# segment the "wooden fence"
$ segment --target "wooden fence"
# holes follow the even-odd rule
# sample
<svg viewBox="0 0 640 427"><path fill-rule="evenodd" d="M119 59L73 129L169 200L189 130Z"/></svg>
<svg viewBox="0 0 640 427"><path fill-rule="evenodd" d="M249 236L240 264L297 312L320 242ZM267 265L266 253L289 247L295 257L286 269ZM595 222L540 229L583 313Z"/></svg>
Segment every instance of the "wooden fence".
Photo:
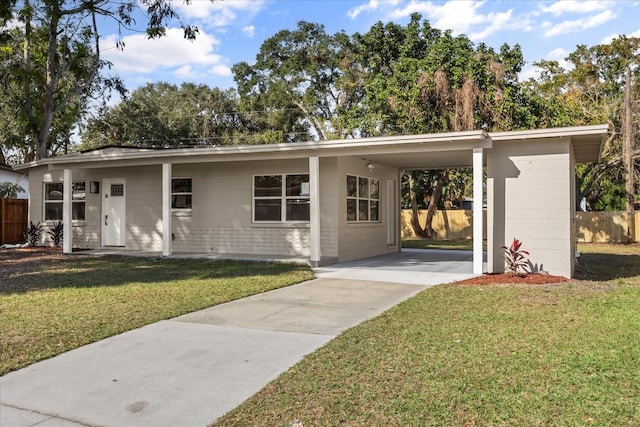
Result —
<svg viewBox="0 0 640 427"><path fill-rule="evenodd" d="M601 242L616 243L627 242L626 236L629 223L626 218L626 213L617 211L606 211L604 212L577 212L576 217L576 236L578 242ZM466 210L446 210L444 211L437 211L434 217L432 226L437 233L439 239L472 239L472 211ZM411 210L403 210L401 217L401 229L403 238L413 238L415 234L410 224L411 216ZM634 223L634 236L633 241L640 242L640 212L636 212L633 219ZM424 226L426 219L426 210L420 210L419 215L419 222ZM486 212L484 212L484 233L486 237Z"/></svg>
<svg viewBox="0 0 640 427"><path fill-rule="evenodd" d="M0 244L12 244L21 243L23 233L26 229L28 225L28 200L24 199L14 199L0 198Z"/></svg>
<svg viewBox="0 0 640 427"><path fill-rule="evenodd" d="M627 219L627 212L615 211L604 211L600 212L578 212L576 216L576 234L578 242L620 243L627 242L627 234L630 223ZM635 242L640 242L640 212L636 211L632 220L633 222L632 239Z"/></svg>

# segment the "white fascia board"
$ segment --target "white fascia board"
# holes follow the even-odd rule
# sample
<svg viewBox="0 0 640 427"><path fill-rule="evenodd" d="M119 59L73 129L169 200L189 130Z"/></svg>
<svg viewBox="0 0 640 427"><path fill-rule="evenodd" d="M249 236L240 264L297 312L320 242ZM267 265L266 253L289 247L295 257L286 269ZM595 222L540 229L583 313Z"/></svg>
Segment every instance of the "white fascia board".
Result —
<svg viewBox="0 0 640 427"><path fill-rule="evenodd" d="M497 141L520 140L524 140L548 138L570 137L579 136L604 136L608 134L608 124L600 124L602 125L579 126L571 127L538 129L517 131L497 132L490 132L489 135L492 140Z"/></svg>
<svg viewBox="0 0 640 427"><path fill-rule="evenodd" d="M406 135L351 139L242 146L229 146L156 150L137 150L130 152L104 152L96 151L49 158L23 166L26 168L46 164L52 169L60 169L63 165L76 164L82 164L86 166L90 163L109 161L131 161L140 160L146 163L150 160L154 163L172 161L179 162L189 159L203 158L209 156L220 156L220 161L229 160L234 157L244 157L248 160L257 155L273 156L292 155L306 156L311 154L324 156L339 155L347 151L361 150L389 149L393 151L398 151L403 147L419 144L425 144L425 149L431 143L436 149L442 149L442 145L451 145L451 150L464 143L480 147L487 148L491 145L491 140L485 131L466 131L434 134Z"/></svg>

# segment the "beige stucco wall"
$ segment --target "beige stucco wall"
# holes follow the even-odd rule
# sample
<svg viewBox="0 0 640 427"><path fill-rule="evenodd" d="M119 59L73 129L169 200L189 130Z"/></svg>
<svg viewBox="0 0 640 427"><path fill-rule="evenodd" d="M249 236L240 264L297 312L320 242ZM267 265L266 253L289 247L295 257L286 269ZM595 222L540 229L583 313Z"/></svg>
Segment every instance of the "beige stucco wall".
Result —
<svg viewBox="0 0 640 427"><path fill-rule="evenodd" d="M190 213L176 212L172 215L173 250L177 252L304 256L309 256L309 223L286 224L252 223L252 177L257 174L308 173L308 159L289 160L173 165L173 178L192 178L193 207ZM100 194L89 194L89 182L110 178L124 178L126 182L126 227L125 250L162 251L162 218L161 165L133 167L88 169L73 170L73 181L87 181L87 195L85 207L85 221L73 223L74 246L97 247L101 245L102 196L104 192L102 188ZM337 158L322 158L320 164L321 254L323 258L337 260L337 215L338 209L335 193L337 186ZM49 171L46 167L34 168L30 174L32 192L30 211L32 222L43 221L43 182L62 182L62 171Z"/></svg>
<svg viewBox="0 0 640 427"><path fill-rule="evenodd" d="M345 157L338 159L337 177L338 229L338 257L340 262L398 251L399 237L396 237L396 245L387 245L387 231L390 226L395 228L396 236L399 236L399 222L396 217L395 223L390 225L388 219L388 213L389 195L387 191L387 180L394 180L397 188L399 176L398 169L377 164L372 172L366 169L367 161L362 159ZM347 223L346 192L346 175L353 175L380 179L380 221L368 223ZM398 195L395 200L391 202L396 204L395 210L399 216Z"/></svg>
<svg viewBox="0 0 640 427"><path fill-rule="evenodd" d="M493 148L487 150L487 171L488 241L492 243L488 250L488 272L499 272L504 271L503 245L509 245L514 238L522 240L524 249L530 252L529 258L535 269L542 269L556 275L571 277L573 271L574 257L573 229L574 209L572 190L573 170L571 147L569 141L556 139L537 142L494 142Z"/></svg>

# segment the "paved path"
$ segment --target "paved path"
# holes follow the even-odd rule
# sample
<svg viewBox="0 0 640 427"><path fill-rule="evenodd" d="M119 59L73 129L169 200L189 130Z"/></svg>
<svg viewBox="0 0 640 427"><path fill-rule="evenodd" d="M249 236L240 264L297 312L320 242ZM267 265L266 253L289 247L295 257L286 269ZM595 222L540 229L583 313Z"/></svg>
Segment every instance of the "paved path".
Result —
<svg viewBox="0 0 640 427"><path fill-rule="evenodd" d="M241 403L306 355L325 344L346 329L375 316L424 289L426 285L418 285L334 278L320 278L308 282L243 299L144 327L88 345L0 377L0 427L141 426L205 426Z"/></svg>

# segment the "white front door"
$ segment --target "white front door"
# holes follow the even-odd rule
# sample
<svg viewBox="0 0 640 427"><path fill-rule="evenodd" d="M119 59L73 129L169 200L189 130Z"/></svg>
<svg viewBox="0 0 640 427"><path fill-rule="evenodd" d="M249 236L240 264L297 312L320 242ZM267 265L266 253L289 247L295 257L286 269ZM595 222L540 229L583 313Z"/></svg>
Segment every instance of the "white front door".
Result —
<svg viewBox="0 0 640 427"><path fill-rule="evenodd" d="M103 187L102 220L102 242L103 246L125 246L125 220L126 192L125 179L104 179L102 183Z"/></svg>

